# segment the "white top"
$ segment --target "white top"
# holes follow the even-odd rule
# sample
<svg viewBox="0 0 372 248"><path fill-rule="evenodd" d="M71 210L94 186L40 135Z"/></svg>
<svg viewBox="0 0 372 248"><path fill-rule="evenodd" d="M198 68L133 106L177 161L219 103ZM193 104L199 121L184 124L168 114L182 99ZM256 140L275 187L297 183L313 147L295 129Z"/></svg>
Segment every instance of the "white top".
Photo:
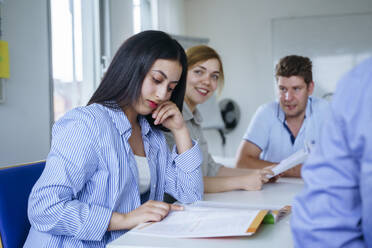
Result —
<svg viewBox="0 0 372 248"><path fill-rule="evenodd" d="M150 178L151 178L150 174L150 170L148 162L147 157L144 157L135 155L135 159L137 164L139 180L139 185L140 193L142 194L146 192L150 189Z"/></svg>

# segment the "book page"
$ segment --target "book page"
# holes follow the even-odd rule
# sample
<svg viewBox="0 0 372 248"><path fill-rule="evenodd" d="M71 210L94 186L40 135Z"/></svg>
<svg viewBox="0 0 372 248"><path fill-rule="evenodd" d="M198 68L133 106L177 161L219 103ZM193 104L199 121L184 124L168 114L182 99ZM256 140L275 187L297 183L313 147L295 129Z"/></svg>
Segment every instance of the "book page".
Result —
<svg viewBox="0 0 372 248"><path fill-rule="evenodd" d="M197 206L186 206L184 211L171 211L169 215L160 222L146 223L138 226L130 231L130 232L138 234L158 236L184 238L209 237L240 236L248 236L253 234L256 230L267 212L263 210L249 210L225 208L219 207L220 208Z"/></svg>

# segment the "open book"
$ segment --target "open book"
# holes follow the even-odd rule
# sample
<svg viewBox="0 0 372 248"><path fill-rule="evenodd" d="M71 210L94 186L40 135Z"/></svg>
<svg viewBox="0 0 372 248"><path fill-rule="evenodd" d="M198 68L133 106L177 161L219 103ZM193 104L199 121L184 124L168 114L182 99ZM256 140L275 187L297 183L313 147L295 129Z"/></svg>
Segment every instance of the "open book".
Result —
<svg viewBox="0 0 372 248"><path fill-rule="evenodd" d="M168 216L159 222L152 222L141 224L129 232L143 235L182 238L222 237L233 236L249 236L255 233L259 227L263 222L268 223L274 223L290 212L290 205L283 208L269 209L253 207L249 207L242 205L229 204L204 201L200 201L193 204L184 205L184 211L171 211Z"/></svg>

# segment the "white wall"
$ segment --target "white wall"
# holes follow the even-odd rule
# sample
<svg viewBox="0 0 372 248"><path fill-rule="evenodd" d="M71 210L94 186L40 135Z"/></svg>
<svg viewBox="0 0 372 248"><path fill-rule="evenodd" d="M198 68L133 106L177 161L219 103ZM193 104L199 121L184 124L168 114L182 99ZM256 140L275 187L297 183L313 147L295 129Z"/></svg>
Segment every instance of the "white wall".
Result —
<svg viewBox="0 0 372 248"><path fill-rule="evenodd" d="M184 0L158 0L158 29L171 34L178 35L185 35L185 17Z"/></svg>
<svg viewBox="0 0 372 248"><path fill-rule="evenodd" d="M50 134L50 95L49 72L50 66L49 62L47 0L32 1L26 0L5 0L2 4L2 29L3 35L2 39L9 42L10 70L10 79L6 80L4 89L6 99L5 103L0 103L0 166L11 164L35 161L45 159L49 150Z"/></svg>
<svg viewBox="0 0 372 248"><path fill-rule="evenodd" d="M214 130L206 132L206 136L209 142L210 150L212 154L235 156L236 150L248 125L251 118L258 106L274 99L272 50L271 24L272 18L294 17L372 12L372 0L314 0L310 1L302 0L263 0L259 1L253 0L184 0L186 33L188 36L206 37L210 38L210 45L220 53L224 64L225 76L225 86L221 98L231 98L237 101L241 108L242 116L238 127L232 132L228 134L225 149L221 149L221 140Z"/></svg>

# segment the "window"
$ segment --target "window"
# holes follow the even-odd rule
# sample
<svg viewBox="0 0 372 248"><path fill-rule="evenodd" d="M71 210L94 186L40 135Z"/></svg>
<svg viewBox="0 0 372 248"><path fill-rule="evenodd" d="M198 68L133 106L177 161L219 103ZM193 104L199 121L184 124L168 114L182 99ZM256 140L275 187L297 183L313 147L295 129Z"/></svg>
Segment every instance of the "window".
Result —
<svg viewBox="0 0 372 248"><path fill-rule="evenodd" d="M133 0L133 30L135 34L145 30L153 29L157 29L157 13L156 15L157 9L157 0Z"/></svg>
<svg viewBox="0 0 372 248"><path fill-rule="evenodd" d="M99 21L99 1L65 0L50 0L51 22L52 58L53 78L53 90L54 120L58 119L69 110L75 107L85 105L94 91L99 82L101 73L100 56Z"/></svg>

